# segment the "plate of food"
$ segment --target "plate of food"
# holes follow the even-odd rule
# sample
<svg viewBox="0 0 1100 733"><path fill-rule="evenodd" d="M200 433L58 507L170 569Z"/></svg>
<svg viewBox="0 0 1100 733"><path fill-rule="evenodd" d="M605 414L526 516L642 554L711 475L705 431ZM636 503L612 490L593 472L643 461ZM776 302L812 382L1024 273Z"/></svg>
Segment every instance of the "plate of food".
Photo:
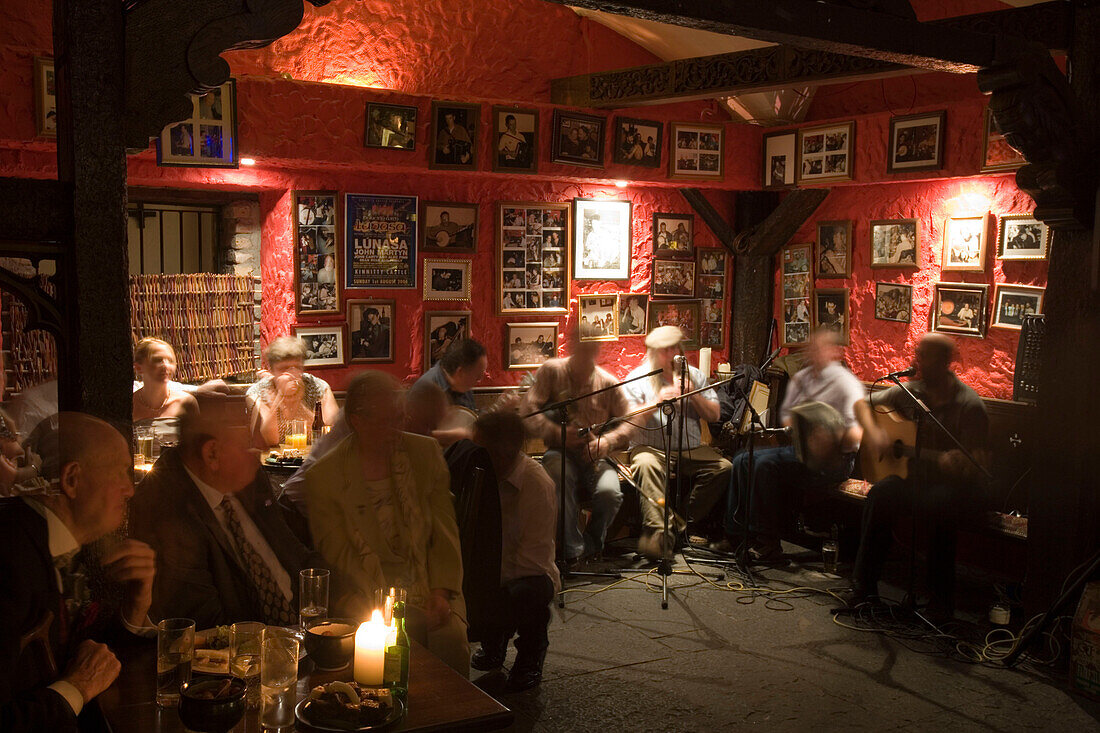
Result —
<svg viewBox="0 0 1100 733"><path fill-rule="evenodd" d="M228 675L230 671L229 649L230 645L230 626L219 626L195 632L194 651L192 666L192 672L211 675ZM299 661L305 656L305 648L302 644L299 649ZM290 633L294 633L293 629L289 629Z"/></svg>
<svg viewBox="0 0 1100 733"><path fill-rule="evenodd" d="M327 732L349 732L358 733L381 730L398 721L405 714L404 703L387 689L362 686L354 682L336 681L314 687L307 698L298 703L295 709L296 718L310 729Z"/></svg>

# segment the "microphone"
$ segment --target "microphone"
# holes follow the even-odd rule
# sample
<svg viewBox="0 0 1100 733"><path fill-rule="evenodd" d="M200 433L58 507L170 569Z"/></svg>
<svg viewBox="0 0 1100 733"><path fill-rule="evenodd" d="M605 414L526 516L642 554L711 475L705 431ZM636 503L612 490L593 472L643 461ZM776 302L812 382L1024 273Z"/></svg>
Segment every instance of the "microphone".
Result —
<svg viewBox="0 0 1100 733"><path fill-rule="evenodd" d="M916 368L912 366L905 369L893 372L885 376L884 379L889 380L895 380L902 377L912 377L916 372Z"/></svg>
<svg viewBox="0 0 1100 733"><path fill-rule="evenodd" d="M677 355L673 357L673 362L676 367L683 369L686 362L686 357L682 355Z"/></svg>
<svg viewBox="0 0 1100 733"><path fill-rule="evenodd" d="M792 432L792 428L789 426L782 426L784 427L770 428L756 428L751 431L757 434L763 435L784 434L788 434Z"/></svg>

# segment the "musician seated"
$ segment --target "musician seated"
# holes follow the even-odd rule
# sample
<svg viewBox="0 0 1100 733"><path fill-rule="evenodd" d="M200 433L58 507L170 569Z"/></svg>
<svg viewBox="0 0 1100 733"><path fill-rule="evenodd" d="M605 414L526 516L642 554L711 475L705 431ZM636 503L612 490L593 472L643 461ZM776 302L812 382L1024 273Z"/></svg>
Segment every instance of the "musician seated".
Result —
<svg viewBox="0 0 1100 733"><path fill-rule="evenodd" d="M972 463L947 435L930 420L921 421L922 462L920 480L914 480L911 465L908 480L895 474L873 484L864 504L861 540L854 568L853 588L848 600L853 605L878 595L878 582L892 542L894 520L915 510L928 529L928 563L929 617L946 620L953 614L956 530L960 522L978 517L987 484L982 470ZM987 469L989 459L989 423L983 400L969 387L961 383L951 368L957 354L953 340L943 334L927 333L916 348L914 363L916 375L905 386L928 407L933 415ZM908 420L916 419L917 409L897 385L857 404L856 413L864 431L864 450L883 457L893 442L879 422L881 415L895 413Z"/></svg>
<svg viewBox="0 0 1100 733"><path fill-rule="evenodd" d="M711 447L702 444L700 419L712 422L719 419L720 409L714 389L708 389L688 397L683 424L682 464L677 465L677 449L679 445L679 408L673 416L672 444L666 447L665 416L656 406L662 401L681 396L680 377L682 367L674 364L674 357L683 356L683 332L676 326L659 326L646 337L647 357L627 378L640 376L656 369L663 369L660 374L624 385L632 411L647 406L655 406L653 410L638 417L636 424L641 424L630 452L631 472L638 487L640 507L643 518L643 534L639 541L639 551L652 558L668 556L675 546L674 535L692 523L702 522L726 489L731 463ZM680 472L693 485L687 503L687 520L675 514L670 515L668 535L664 530L665 464L667 455L673 470ZM704 374L684 361L683 366L687 368L687 392L705 387L707 379Z"/></svg>
<svg viewBox="0 0 1100 733"><path fill-rule="evenodd" d="M473 339L467 338L456 341L450 345L439 361L422 375L409 391L414 392L421 384L433 384L443 390L450 405L468 410L471 416L476 416L477 410L472 389L487 375L488 360L485 348L481 343ZM469 426L457 427L449 423L435 436L445 445L471 436Z"/></svg>
<svg viewBox="0 0 1100 733"><path fill-rule="evenodd" d="M756 562L774 559L781 554L780 536L786 508L804 491L831 487L847 479L853 469L862 431L854 414L855 404L865 396L864 387L856 377L840 363L841 351L836 333L820 328L813 333L805 351L808 365L795 374L788 386L780 411L781 422L789 428L793 423L792 409L812 403L828 405L815 411L821 414L835 409L832 420L823 420L801 431L805 452L800 459L795 447L790 446L754 451L755 476L751 477L747 451L739 454L733 460L733 474L727 499L725 527L729 539L713 548L722 551L730 551L742 535L745 512L751 510L748 523L750 542L749 554ZM745 496L751 484L752 497Z"/></svg>
<svg viewBox="0 0 1100 733"><path fill-rule="evenodd" d="M525 419L531 435L542 438L548 448L543 457L543 466L552 478L558 491L564 491L564 540L563 557L570 562L602 552L608 529L622 503L618 474L608 455L628 444L631 427L626 423L581 435L579 428L601 426L614 418L628 414L628 404L623 390L616 388L569 405L566 409L569 420L565 445L561 445L561 430L557 414L539 414ZM568 335L570 357L549 359L538 368L521 412L529 415L551 404L616 385L617 379L595 364L600 349L598 342L580 341L579 329L573 328ZM592 513L583 534L578 526L577 499L580 493L591 497ZM564 452L564 480L562 474L562 458Z"/></svg>

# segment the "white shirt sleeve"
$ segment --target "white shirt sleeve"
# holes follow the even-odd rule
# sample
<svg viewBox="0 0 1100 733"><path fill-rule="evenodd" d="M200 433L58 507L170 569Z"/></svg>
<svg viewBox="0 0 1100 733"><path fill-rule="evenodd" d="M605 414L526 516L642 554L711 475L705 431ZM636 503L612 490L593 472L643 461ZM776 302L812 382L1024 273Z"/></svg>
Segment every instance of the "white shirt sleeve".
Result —
<svg viewBox="0 0 1100 733"><path fill-rule="evenodd" d="M59 680L47 686L59 694L69 705L72 709L75 715L79 715L85 702L82 695L75 686L68 682L63 680Z"/></svg>

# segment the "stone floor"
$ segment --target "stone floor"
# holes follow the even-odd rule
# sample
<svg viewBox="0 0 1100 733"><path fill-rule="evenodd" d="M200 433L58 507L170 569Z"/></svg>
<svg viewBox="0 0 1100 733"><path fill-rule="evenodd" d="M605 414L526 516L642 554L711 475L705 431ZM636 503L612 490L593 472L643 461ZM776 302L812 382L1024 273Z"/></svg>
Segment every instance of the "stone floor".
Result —
<svg viewBox="0 0 1100 733"><path fill-rule="evenodd" d="M539 689L516 695L502 694L502 673L481 674L474 681L516 711L515 731L717 731L745 725L771 731L840 730L1100 730L1100 705L1065 690L1065 672L1034 666L1010 671L997 665L967 664L930 652L931 645L846 629L833 622L831 597L819 594L781 602L720 589L693 576L678 555L668 610L661 610L658 578L639 576L594 594L613 580L584 585L572 582L565 609L554 608L543 683ZM788 565L759 573L774 589L807 586L822 589L843 587L843 580L821 573L820 556L787 545L795 559ZM962 630L976 639L984 634L976 625ZM882 594L901 598L901 592L887 587ZM989 585L981 590L988 606ZM697 564L699 571L717 572Z"/></svg>

